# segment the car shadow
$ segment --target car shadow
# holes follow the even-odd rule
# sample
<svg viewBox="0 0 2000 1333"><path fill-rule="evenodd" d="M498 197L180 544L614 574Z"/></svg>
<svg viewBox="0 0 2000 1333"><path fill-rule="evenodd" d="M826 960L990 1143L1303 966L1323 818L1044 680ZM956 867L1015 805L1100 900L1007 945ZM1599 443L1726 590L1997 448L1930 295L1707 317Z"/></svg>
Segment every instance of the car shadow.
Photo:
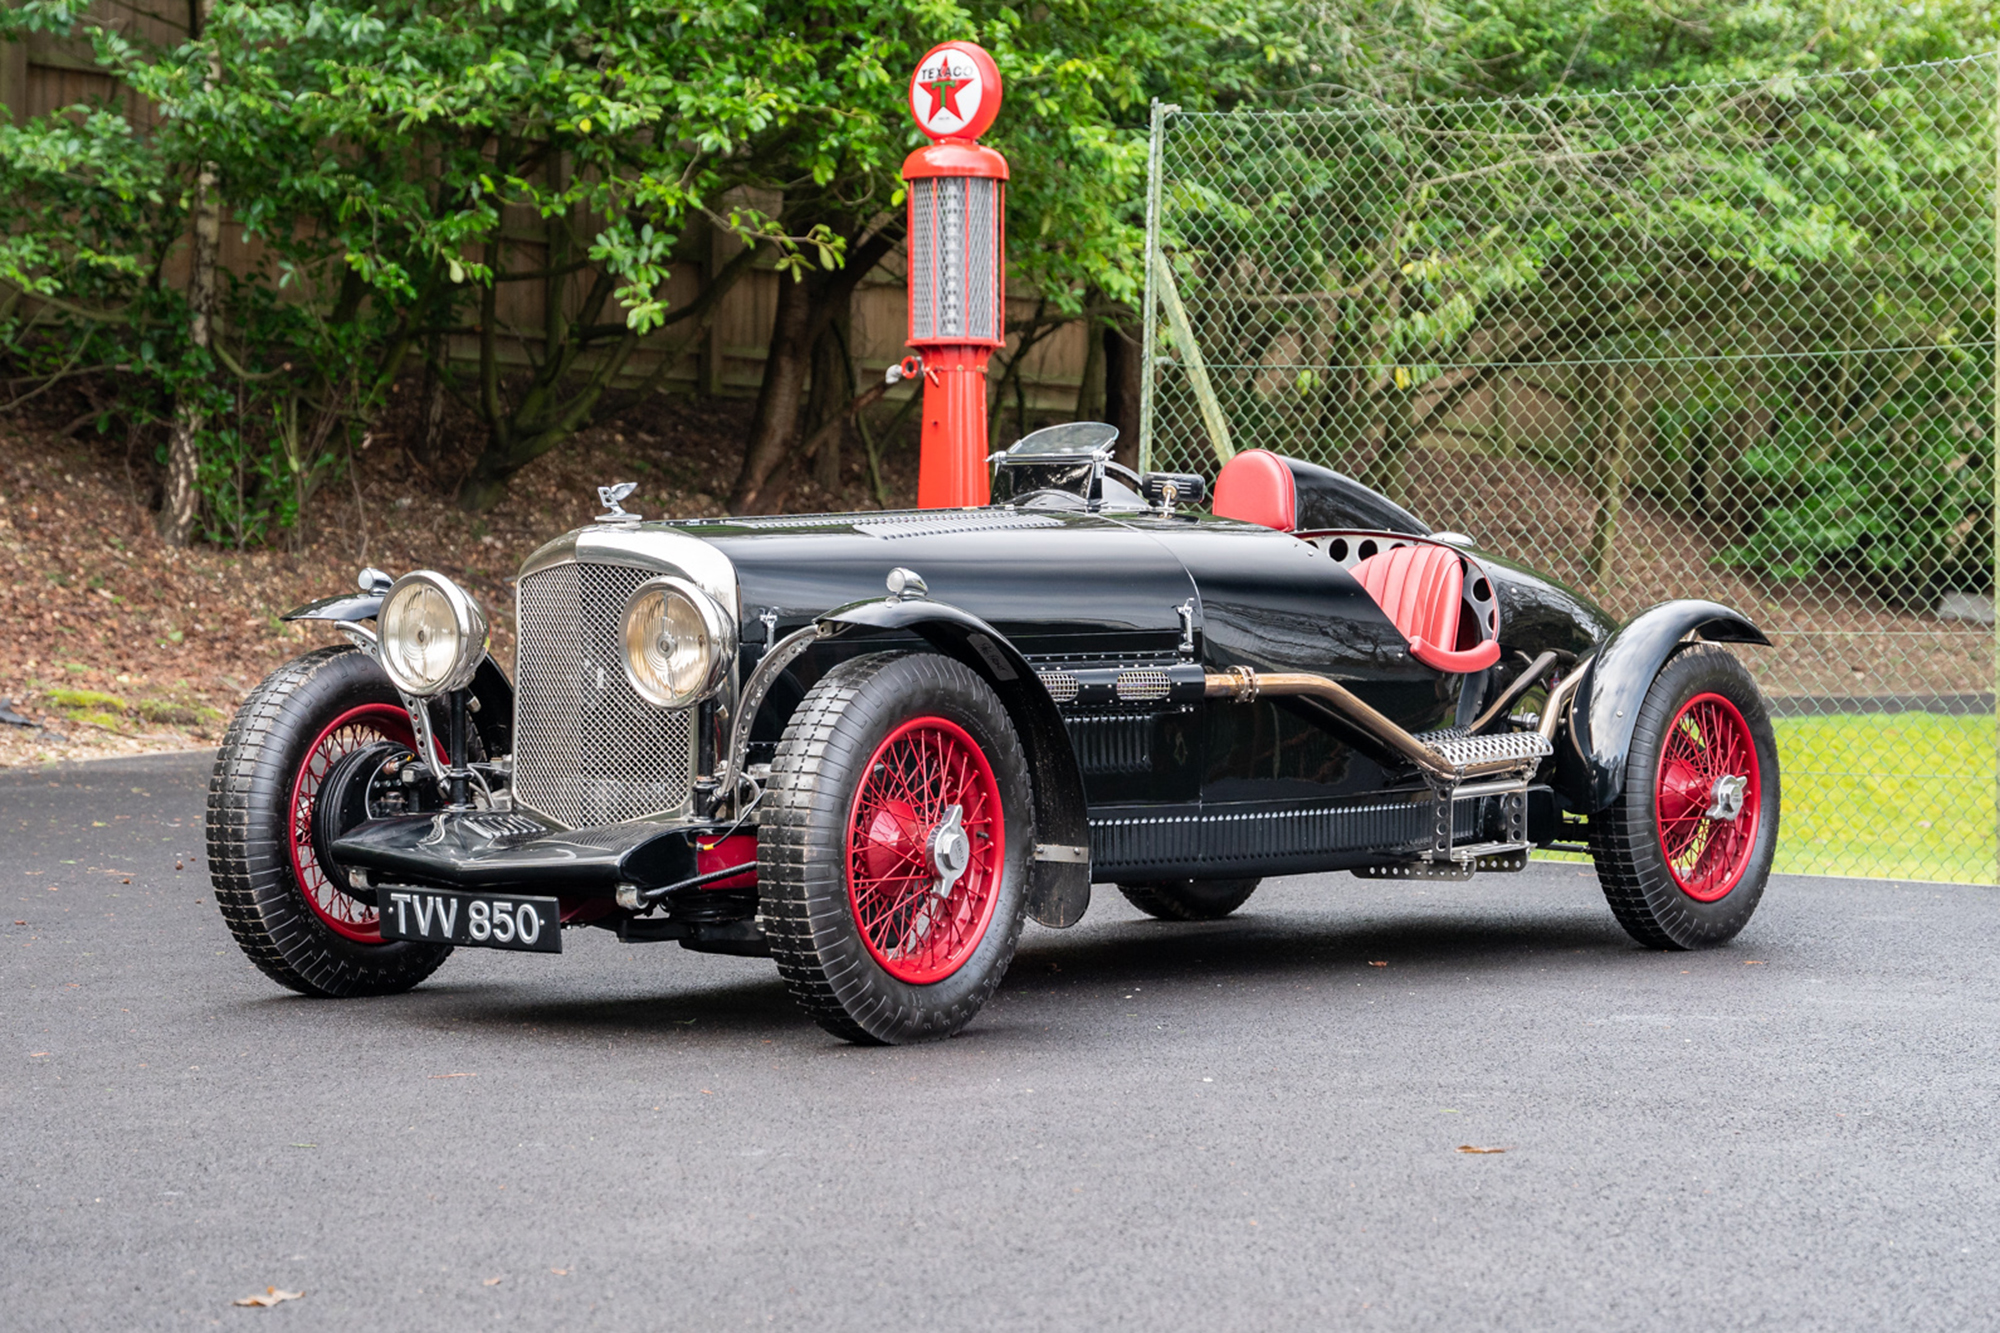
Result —
<svg viewBox="0 0 2000 1333"><path fill-rule="evenodd" d="M1202 978L1253 981L1340 970L1378 971L1376 964L1419 975L1510 972L1561 963L1601 970L1607 960L1653 957L1635 943L1605 914L1600 918L1572 913L1510 914L1499 920L1470 916L1441 919L1433 913L1373 914L1357 921L1252 912L1213 922L1186 923L1134 920L1072 938L1038 930L1025 938L1009 979L1056 967L1074 984L1120 985L1132 979Z"/></svg>
<svg viewBox="0 0 2000 1333"><path fill-rule="evenodd" d="M1536 974L1553 987L1567 974L1652 970L1664 956L1636 946L1608 917L1579 911L1510 909L1502 913L1441 917L1432 912L1372 912L1364 917L1246 912L1221 921L1183 924L1140 919L1108 922L1073 934L1030 927L998 996L1002 1003L961 1036L1004 1042L1015 1027L1024 1035L1043 1029L1035 1005L1060 994L1065 1004L1115 1001L1128 986L1143 982L1151 999L1171 999L1176 989L1332 980L1380 980L1413 987L1475 975ZM520 990L503 981L435 979L407 995L368 1002L373 1022L452 1023L455 1031L584 1033L660 1049L684 1049L753 1039L851 1049L823 1035L795 1006L768 961L744 959L741 978L609 996L552 997L546 983Z"/></svg>

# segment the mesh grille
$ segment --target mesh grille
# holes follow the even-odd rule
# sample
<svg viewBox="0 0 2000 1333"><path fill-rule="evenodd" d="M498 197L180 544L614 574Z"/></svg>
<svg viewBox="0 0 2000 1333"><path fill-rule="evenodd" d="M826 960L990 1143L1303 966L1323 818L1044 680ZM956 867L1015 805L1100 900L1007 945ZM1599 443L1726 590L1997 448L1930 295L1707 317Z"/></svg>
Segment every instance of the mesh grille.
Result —
<svg viewBox="0 0 2000 1333"><path fill-rule="evenodd" d="M1118 699L1129 701L1158 701L1166 698L1170 691L1170 679L1164 670L1153 668L1138 668L1119 672L1116 678L1115 688Z"/></svg>
<svg viewBox="0 0 2000 1333"><path fill-rule="evenodd" d="M688 798L693 780L694 722L691 709L664 710L644 702L632 688L623 671L619 621L627 595L651 574L620 566L567 563L522 577L517 590L518 635L514 790L520 802L573 828L603 825L676 808Z"/></svg>
<svg viewBox="0 0 2000 1333"><path fill-rule="evenodd" d="M996 254L999 229L998 209L1001 187L997 181L980 178L967 178L966 183L967 243L966 269L967 279L964 316L966 333L971 337L1004 339L998 307L998 269Z"/></svg>
<svg viewBox="0 0 2000 1333"><path fill-rule="evenodd" d="M911 336L915 339L1000 339L1004 337L999 266L1000 183L984 178L945 177L920 179L911 183L910 261Z"/></svg>
<svg viewBox="0 0 2000 1333"><path fill-rule="evenodd" d="M908 280L910 291L911 335L913 339L928 339L937 335L938 272L939 268L938 244L940 228L937 216L938 181L921 179L911 183L911 217L909 237Z"/></svg>
<svg viewBox="0 0 2000 1333"><path fill-rule="evenodd" d="M1073 674L1062 671L1038 671L1038 676L1056 704L1067 704L1075 701L1079 693L1079 682Z"/></svg>

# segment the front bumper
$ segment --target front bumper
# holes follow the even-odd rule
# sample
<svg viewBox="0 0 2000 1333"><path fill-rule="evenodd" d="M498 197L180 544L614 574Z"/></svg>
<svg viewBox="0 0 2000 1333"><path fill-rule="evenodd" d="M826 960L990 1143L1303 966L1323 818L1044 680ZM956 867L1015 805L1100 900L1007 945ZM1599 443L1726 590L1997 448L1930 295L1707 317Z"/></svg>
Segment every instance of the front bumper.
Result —
<svg viewBox="0 0 2000 1333"><path fill-rule="evenodd" d="M522 814L475 811L402 816L365 822L333 841L331 851L343 867L368 871L373 883L417 884L467 890L507 890L577 897L612 897L622 884L648 888L677 883L696 875L696 838L721 830L635 821L601 827L563 830Z"/></svg>

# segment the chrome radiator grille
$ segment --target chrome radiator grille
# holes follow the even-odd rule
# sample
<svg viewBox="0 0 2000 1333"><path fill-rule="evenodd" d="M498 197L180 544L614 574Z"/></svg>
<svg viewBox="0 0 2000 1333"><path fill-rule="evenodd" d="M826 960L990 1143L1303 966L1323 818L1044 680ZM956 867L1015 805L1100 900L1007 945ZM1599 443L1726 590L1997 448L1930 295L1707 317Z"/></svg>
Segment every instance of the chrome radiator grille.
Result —
<svg viewBox="0 0 2000 1333"><path fill-rule="evenodd" d="M695 741L693 709L664 710L644 702L631 687L623 667L620 620L626 598L650 573L621 566L571 563L543 569L523 577L518 584L514 793L520 802L571 827L603 825L676 808L688 798L694 777Z"/></svg>

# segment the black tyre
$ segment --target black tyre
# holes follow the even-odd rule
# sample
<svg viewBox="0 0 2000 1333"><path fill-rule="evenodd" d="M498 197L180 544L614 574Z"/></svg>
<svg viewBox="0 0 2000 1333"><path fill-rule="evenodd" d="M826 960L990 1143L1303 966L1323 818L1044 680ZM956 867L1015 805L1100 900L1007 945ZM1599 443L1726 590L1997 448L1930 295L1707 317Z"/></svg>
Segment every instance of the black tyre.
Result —
<svg viewBox="0 0 2000 1333"><path fill-rule="evenodd" d="M249 695L230 724L213 772L207 805L207 846L216 901L238 945L271 978L302 994L331 998L405 992L431 974L451 952L451 946L381 940L374 902L348 892L348 882L326 853L326 840L344 830L319 810L319 787L346 757L368 747L414 747L412 727L397 694L373 659L353 648L332 647L306 654L277 669Z"/></svg>
<svg viewBox="0 0 2000 1333"><path fill-rule="evenodd" d="M1773 860L1779 828L1780 780L1774 733L1761 694L1743 664L1720 647L1697 645L1681 651L1657 674L1641 706L1626 765L1624 789L1618 801L1591 819L1591 844L1600 882L1618 922L1640 943L1656 949L1692 949L1716 946L1734 937L1748 921L1760 900Z"/></svg>
<svg viewBox="0 0 2000 1333"><path fill-rule="evenodd" d="M945 1037L967 1024L998 986L1014 954L1027 908L1027 872L1034 836L1030 774L1025 756L1000 700L979 676L955 660L924 653L885 653L855 659L835 667L808 692L784 732L773 763L757 852L760 905L774 958L795 1001L827 1031L853 1042L893 1044Z"/></svg>
<svg viewBox="0 0 2000 1333"><path fill-rule="evenodd" d="M1220 880L1182 880L1119 885L1120 892L1136 907L1157 919L1181 922L1216 920L1227 916L1248 900L1262 882L1259 878Z"/></svg>

